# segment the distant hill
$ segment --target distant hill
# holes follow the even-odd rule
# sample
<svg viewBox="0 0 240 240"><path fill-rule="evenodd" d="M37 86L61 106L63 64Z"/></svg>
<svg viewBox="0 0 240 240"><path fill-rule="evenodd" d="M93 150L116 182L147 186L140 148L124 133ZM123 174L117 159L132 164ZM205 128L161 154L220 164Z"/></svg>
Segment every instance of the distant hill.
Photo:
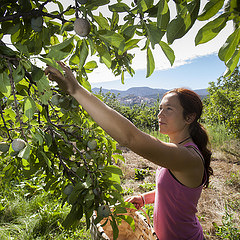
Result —
<svg viewBox="0 0 240 240"><path fill-rule="evenodd" d="M132 87L125 91L112 89L103 89L102 87L101 91L105 94L108 92L110 92L116 94L120 94L119 98L123 98L127 96L147 97L150 98L157 99L158 95L160 98L169 90L165 89L158 89L146 87ZM202 98L206 97L208 94L207 89L196 89L198 90L193 90ZM92 91L96 93L100 92L100 88L93 88Z"/></svg>

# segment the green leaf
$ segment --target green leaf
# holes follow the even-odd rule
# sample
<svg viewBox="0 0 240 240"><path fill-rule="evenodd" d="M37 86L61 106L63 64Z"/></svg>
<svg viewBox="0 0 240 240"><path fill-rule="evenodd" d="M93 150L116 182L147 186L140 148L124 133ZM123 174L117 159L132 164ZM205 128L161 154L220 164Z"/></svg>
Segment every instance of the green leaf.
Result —
<svg viewBox="0 0 240 240"><path fill-rule="evenodd" d="M192 0L187 6L188 11L191 17L192 24L194 23L198 16L199 11L200 7L200 4L201 0Z"/></svg>
<svg viewBox="0 0 240 240"><path fill-rule="evenodd" d="M61 43L58 44L51 47L50 46L50 51L46 56L47 58L54 59L57 61L61 60L65 58L70 54L72 50L74 45L73 46L73 41L74 37L72 37L66 40Z"/></svg>
<svg viewBox="0 0 240 240"><path fill-rule="evenodd" d="M69 15L73 15L75 12L76 11L72 8L69 8L68 6L68 10L64 12L64 15L69 16Z"/></svg>
<svg viewBox="0 0 240 240"><path fill-rule="evenodd" d="M124 29L122 33L123 33L123 34L127 39L127 40L131 39L134 35L136 31L137 26L135 25L131 25L133 26L129 26Z"/></svg>
<svg viewBox="0 0 240 240"><path fill-rule="evenodd" d="M44 76L44 74L43 70L34 65L32 65L32 75L31 73L33 81L37 82L38 81Z"/></svg>
<svg viewBox="0 0 240 240"><path fill-rule="evenodd" d="M80 83L83 87L89 91L91 91L91 85L87 79L83 78L80 80Z"/></svg>
<svg viewBox="0 0 240 240"><path fill-rule="evenodd" d="M45 58L39 57L38 59L50 66L51 66L57 69L58 70L63 74L64 74L63 71L63 70L58 63L54 60L50 58Z"/></svg>
<svg viewBox="0 0 240 240"><path fill-rule="evenodd" d="M124 84L124 79L125 81L124 76L125 78L124 72L123 70L121 73L121 83Z"/></svg>
<svg viewBox="0 0 240 240"><path fill-rule="evenodd" d="M219 58L226 63L232 56L239 44L240 38L240 27L234 31L227 39L223 46L220 49L218 53Z"/></svg>
<svg viewBox="0 0 240 240"><path fill-rule="evenodd" d="M142 13L146 11L152 7L153 5L153 0L138 0L137 3L137 9L138 9L140 13Z"/></svg>
<svg viewBox="0 0 240 240"><path fill-rule="evenodd" d="M50 160L47 156L45 152L41 151L39 153L42 157L42 158L45 162L48 168L50 169L52 164Z"/></svg>
<svg viewBox="0 0 240 240"><path fill-rule="evenodd" d="M30 55L28 51L28 47L27 46L22 44L19 42L13 45L22 53L27 57L28 57L29 59Z"/></svg>
<svg viewBox="0 0 240 240"><path fill-rule="evenodd" d="M132 229L134 232L135 230L135 222L133 218L131 216L127 215L118 215L118 217L122 219L128 223Z"/></svg>
<svg viewBox="0 0 240 240"><path fill-rule="evenodd" d="M113 12L129 12L130 10L130 8L127 4L123 3L118 3L108 6L109 10Z"/></svg>
<svg viewBox="0 0 240 240"><path fill-rule="evenodd" d="M96 61L93 60L88 62L84 65L84 67L87 72L91 72L96 68L99 66L97 65Z"/></svg>
<svg viewBox="0 0 240 240"><path fill-rule="evenodd" d="M155 68L155 63L153 55L151 50L149 46L147 49L147 73L146 77L149 77L153 72Z"/></svg>
<svg viewBox="0 0 240 240"><path fill-rule="evenodd" d="M78 65L80 61L80 60L79 56L75 53L76 54L73 54L69 60L69 64L72 65Z"/></svg>
<svg viewBox="0 0 240 240"><path fill-rule="evenodd" d="M102 13L99 13L99 16L94 16L95 21L97 22L101 29L105 29L110 30L110 26L107 19L104 17L103 17Z"/></svg>
<svg viewBox="0 0 240 240"><path fill-rule="evenodd" d="M120 154L116 154L112 155L112 156L116 163L119 161L117 160L120 160L124 162L125 162L125 158Z"/></svg>
<svg viewBox="0 0 240 240"><path fill-rule="evenodd" d="M1 74L0 72L0 91L4 96L9 97L10 97L11 93L11 87L10 80L6 72L2 72Z"/></svg>
<svg viewBox="0 0 240 240"><path fill-rule="evenodd" d="M98 0L89 0L91 1L87 1L86 6L85 4L86 9L90 10L92 9L96 9L100 6L102 6L110 3L110 0L100 0L102 1Z"/></svg>
<svg viewBox="0 0 240 240"><path fill-rule="evenodd" d="M118 238L119 232L119 230L115 219L112 215L112 220L110 220L110 223L112 227L113 231L113 240L116 240Z"/></svg>
<svg viewBox="0 0 240 240"><path fill-rule="evenodd" d="M171 65L172 66L175 60L175 56L174 52L170 46L166 43L162 41L161 40L160 45L164 53L168 59Z"/></svg>
<svg viewBox="0 0 240 240"><path fill-rule="evenodd" d="M209 19L218 13L219 11L222 7L224 3L224 0L209 0L205 6L202 13L201 14L200 16L199 14L198 20L200 21L204 21Z"/></svg>
<svg viewBox="0 0 240 240"><path fill-rule="evenodd" d="M61 12L63 12L64 9L62 3L58 1L55 2L58 4L59 10Z"/></svg>
<svg viewBox="0 0 240 240"><path fill-rule="evenodd" d="M25 74L25 72L23 67L20 63L17 68L18 69L13 69L13 76L14 82L18 83L20 81L24 78Z"/></svg>
<svg viewBox="0 0 240 240"><path fill-rule="evenodd" d="M170 13L167 2L166 0L161 0L158 7L157 18L157 27L161 29L162 30L166 30L167 28L167 26L170 20Z"/></svg>
<svg viewBox="0 0 240 240"><path fill-rule="evenodd" d="M112 31L106 30L100 30L99 32L98 30L99 36L99 38L117 48L122 51L123 51L123 50L125 46L125 40L123 36L119 34Z"/></svg>
<svg viewBox="0 0 240 240"><path fill-rule="evenodd" d="M227 18L228 14L222 14L222 15L212 21L209 22L199 30L195 38L195 45L205 43L211 40L218 35L219 32L226 26Z"/></svg>
<svg viewBox="0 0 240 240"><path fill-rule="evenodd" d="M119 175L122 175L122 171L119 167L112 165L108 165L110 166L105 166L102 171L104 171L112 173Z"/></svg>
<svg viewBox="0 0 240 240"><path fill-rule="evenodd" d="M44 138L43 140L44 137L37 129L36 132L32 132L32 137L35 141L39 143L39 145L42 145L43 143Z"/></svg>
<svg viewBox="0 0 240 240"><path fill-rule="evenodd" d="M31 119L34 114L36 110L36 105L34 101L31 97L28 96L25 100L24 103L24 115L27 116L28 119Z"/></svg>
<svg viewBox="0 0 240 240"><path fill-rule="evenodd" d="M168 24L167 29L167 39L169 44L172 44L175 39L178 39L184 36L190 29L196 20L197 18L200 7L200 0L192 0L188 5L184 6L181 7L181 9L175 18Z"/></svg>
<svg viewBox="0 0 240 240"><path fill-rule="evenodd" d="M137 45L138 43L138 42L142 39L132 39L128 41L127 41L123 52L127 51L128 50L132 49L139 46Z"/></svg>
<svg viewBox="0 0 240 240"><path fill-rule="evenodd" d="M52 91L47 78L44 74L41 79L38 82L37 80L37 85L38 89L39 97L42 103L47 105L48 103L48 101L52 95Z"/></svg>
<svg viewBox="0 0 240 240"><path fill-rule="evenodd" d="M12 57L16 56L16 53L10 48L5 45L2 44L2 41L0 41L0 54Z"/></svg>
<svg viewBox="0 0 240 240"><path fill-rule="evenodd" d="M29 144L27 144L24 149L23 149L18 153L18 157L28 160L30 156L30 152L31 148Z"/></svg>
<svg viewBox="0 0 240 240"><path fill-rule="evenodd" d="M169 23L167 29L167 39L169 44L171 44L175 41L173 40L180 38L184 36L186 32L186 26L184 20L181 16L178 16Z"/></svg>
<svg viewBox="0 0 240 240"><path fill-rule="evenodd" d="M109 69L111 66L112 60L111 62L111 57L108 50L107 50L106 46L102 45L98 46L96 46L97 51L99 54L101 59L105 64Z"/></svg>
<svg viewBox="0 0 240 240"><path fill-rule="evenodd" d="M63 222L63 227L67 229L68 229L75 223L82 218L83 214L83 209L82 205L78 204L74 204L71 209L70 213L67 216Z"/></svg>
<svg viewBox="0 0 240 240"><path fill-rule="evenodd" d="M160 29L154 25L152 24L146 24L147 33L153 49L156 43L157 45L161 40L165 32L161 31L161 29Z"/></svg>
<svg viewBox="0 0 240 240"><path fill-rule="evenodd" d="M12 109L4 109L5 117L7 117L7 116L11 119L12 119L16 118L16 114L14 110Z"/></svg>
<svg viewBox="0 0 240 240"><path fill-rule="evenodd" d="M159 3L158 7L158 11L157 15L163 15L167 13L169 11L168 4L167 0L160 0Z"/></svg>
<svg viewBox="0 0 240 240"><path fill-rule="evenodd" d="M240 49L238 48L237 47L232 57L228 60L226 64L227 68L227 69L224 74L225 77L229 75L234 71L238 64L240 56Z"/></svg>
<svg viewBox="0 0 240 240"><path fill-rule="evenodd" d="M61 28L60 34L62 35L64 32L65 31L73 31L74 29L74 24L71 22L67 22L63 24Z"/></svg>
<svg viewBox="0 0 240 240"><path fill-rule="evenodd" d="M84 38L80 47L80 54L79 69L81 70L83 66L84 65L88 55L88 47L87 43L85 39Z"/></svg>

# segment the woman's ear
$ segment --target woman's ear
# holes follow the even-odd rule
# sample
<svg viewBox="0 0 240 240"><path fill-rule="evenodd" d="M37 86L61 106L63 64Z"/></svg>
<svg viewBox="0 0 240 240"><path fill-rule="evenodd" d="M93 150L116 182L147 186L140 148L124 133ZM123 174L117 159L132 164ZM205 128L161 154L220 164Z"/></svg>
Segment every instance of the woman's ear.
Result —
<svg viewBox="0 0 240 240"><path fill-rule="evenodd" d="M188 125L189 123L189 125L193 122L194 122L196 117L196 113L192 113L187 115L185 120Z"/></svg>

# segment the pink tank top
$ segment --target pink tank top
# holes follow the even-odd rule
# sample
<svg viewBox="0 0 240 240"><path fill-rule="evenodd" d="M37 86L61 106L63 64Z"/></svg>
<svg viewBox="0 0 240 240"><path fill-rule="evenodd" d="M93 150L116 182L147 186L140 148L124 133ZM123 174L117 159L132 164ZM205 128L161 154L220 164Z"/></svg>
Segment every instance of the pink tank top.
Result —
<svg viewBox="0 0 240 240"><path fill-rule="evenodd" d="M196 216L198 200L199 200L202 190L203 186L202 185L196 188L190 188L182 184L175 179L168 169L159 167L156 173L156 188L154 210L154 229L159 239L160 240L203 240L203 233L202 228ZM194 143L189 143L184 146L192 146L198 149Z"/></svg>

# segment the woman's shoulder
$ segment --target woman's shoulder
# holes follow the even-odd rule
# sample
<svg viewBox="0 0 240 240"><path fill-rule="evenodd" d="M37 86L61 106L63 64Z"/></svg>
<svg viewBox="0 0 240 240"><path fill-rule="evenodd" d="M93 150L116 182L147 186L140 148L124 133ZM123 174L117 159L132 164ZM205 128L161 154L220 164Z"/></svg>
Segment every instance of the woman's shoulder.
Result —
<svg viewBox="0 0 240 240"><path fill-rule="evenodd" d="M193 142L189 142L185 144L184 143L184 147L188 148L193 149L194 152L198 154L197 155L203 160L204 163L204 159L202 154L197 145Z"/></svg>

